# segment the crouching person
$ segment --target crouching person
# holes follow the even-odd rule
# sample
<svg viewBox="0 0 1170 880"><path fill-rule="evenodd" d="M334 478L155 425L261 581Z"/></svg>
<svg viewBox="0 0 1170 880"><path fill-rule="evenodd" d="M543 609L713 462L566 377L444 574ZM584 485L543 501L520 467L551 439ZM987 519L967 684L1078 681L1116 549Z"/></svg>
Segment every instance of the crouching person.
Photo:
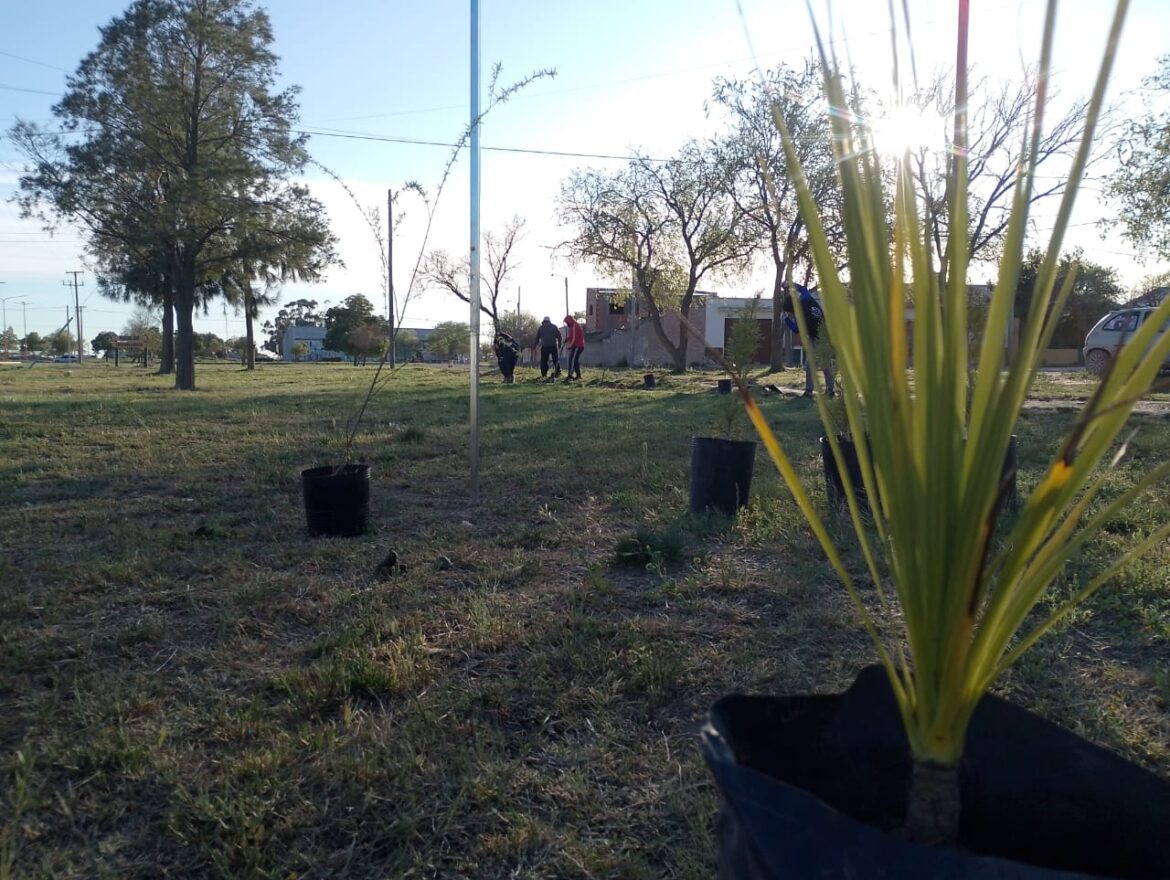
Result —
<svg viewBox="0 0 1170 880"><path fill-rule="evenodd" d="M518 342L508 334L502 331L498 331L495 336L493 346L499 368L506 384L512 384L514 380L514 371L519 358L520 346Z"/></svg>

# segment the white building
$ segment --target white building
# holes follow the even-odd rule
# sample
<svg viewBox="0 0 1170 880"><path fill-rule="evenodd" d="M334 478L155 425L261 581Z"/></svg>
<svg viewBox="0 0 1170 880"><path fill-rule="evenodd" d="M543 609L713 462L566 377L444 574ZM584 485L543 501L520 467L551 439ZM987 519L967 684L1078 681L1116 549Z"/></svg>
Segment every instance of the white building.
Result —
<svg viewBox="0 0 1170 880"><path fill-rule="evenodd" d="M327 331L324 326L300 326L290 325L286 329L281 342L281 355L285 361L293 361L297 359L294 355L294 348L298 343L303 342L307 344L309 348L308 354L300 359L306 361L329 360L350 360L349 356L343 353L329 350L324 347L324 341Z"/></svg>

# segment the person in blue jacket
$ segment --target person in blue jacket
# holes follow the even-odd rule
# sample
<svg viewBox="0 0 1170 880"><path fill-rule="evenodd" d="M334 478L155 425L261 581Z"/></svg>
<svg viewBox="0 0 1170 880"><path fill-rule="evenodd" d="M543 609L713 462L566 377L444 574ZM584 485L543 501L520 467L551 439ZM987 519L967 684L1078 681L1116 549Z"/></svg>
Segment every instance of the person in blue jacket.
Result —
<svg viewBox="0 0 1170 880"><path fill-rule="evenodd" d="M827 344L822 344L821 333L823 329L827 330L822 307L806 286L793 282L791 287L796 289L800 306L802 310L808 339L804 340L805 356L805 384L804 397L812 397L814 385L812 371L812 362L808 355L809 349L813 350L824 375L826 392L829 397L833 397L835 393L831 361L832 354ZM791 290L788 291L782 304L785 325L796 334L800 332L799 325L795 318L795 305L793 301Z"/></svg>

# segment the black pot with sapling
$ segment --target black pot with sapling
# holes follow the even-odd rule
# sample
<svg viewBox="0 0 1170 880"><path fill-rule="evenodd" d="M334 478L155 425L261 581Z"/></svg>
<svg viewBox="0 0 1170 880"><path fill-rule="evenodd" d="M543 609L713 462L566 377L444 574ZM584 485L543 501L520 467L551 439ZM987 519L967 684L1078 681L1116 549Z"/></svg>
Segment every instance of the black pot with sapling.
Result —
<svg viewBox="0 0 1170 880"><path fill-rule="evenodd" d="M862 512L869 512L868 494L864 484L861 466L856 446L851 435L839 432L836 436L840 459L834 453L832 444L827 436L820 436L821 461L825 480L827 498L832 509L843 509L847 507L846 476L854 488L857 501Z"/></svg>
<svg viewBox="0 0 1170 880"><path fill-rule="evenodd" d="M355 536L365 533L368 524L370 489L370 464L343 464L309 468L301 472L302 491L308 530L313 536Z"/></svg>
<svg viewBox="0 0 1170 880"><path fill-rule="evenodd" d="M745 392L751 360L759 341L759 326L756 317L758 297L741 314L733 324L724 355L725 365L732 374L737 387L734 393L723 393L722 386L715 403L715 422L722 436L696 436L692 438L689 507L690 514L701 515L713 511L732 518L748 503L757 443L737 436L742 431L744 406L741 396ZM720 385L726 382L730 391L732 379L722 379Z"/></svg>
<svg viewBox="0 0 1170 880"><path fill-rule="evenodd" d="M989 300L952 295L968 274L966 224L957 224L940 262L928 239L913 233L923 216L911 174L895 174L896 193L887 192L883 162L868 150L837 151L842 214L848 217L844 256L823 244L828 239L781 111L775 116L808 231L828 327L843 381L844 421L834 419L825 400L817 402L827 437L852 434L870 486L882 489L866 517L852 516L850 535L825 525L785 444L754 408L748 412L827 562L845 589L878 660L843 693L724 697L711 708L701 744L722 798L716 838L718 878L848 880L1170 878L1170 781L990 692L1039 639L1063 637L1065 623L1099 588L1122 588L1121 573L1142 555L1166 551L1170 516L1140 534L1103 536L1104 527L1165 480L1170 464L1139 458L1124 462L1123 492L1115 470L1126 457L1125 435L1135 404L1149 393L1170 353L1170 298L1131 336L1104 380L1062 430L1030 494L1015 501L1016 516L999 517L1014 493L1015 434L1035 369L1063 313L1068 289L1047 277L1069 214L1056 227L1010 363L1003 364L1003 341L1015 316L1016 283L1025 254L1023 236L1007 238ZM968 180L967 79L959 77L950 106L958 109L948 150L948 216L969 216L962 181ZM1126 4L1119 0L1098 83L1088 103L1065 198L1074 198L1094 139ZM1079 704L1077 676L1037 664L1016 678L1018 694L1059 688L1069 704ZM1026 132L1011 227L1027 229L1031 182L1042 141ZM827 107L852 106L834 58L822 57ZM835 143L873 144L862 119L832 115ZM858 505L861 475L834 489ZM1052 53L1054 4L1047 11L1043 59ZM958 56L966 56L968 20L959 17ZM785 664L785 670L807 670L820 654ZM911 308L914 324L908 345L906 322Z"/></svg>
<svg viewBox="0 0 1170 880"><path fill-rule="evenodd" d="M1170 864L1170 785L1149 772L1033 714L994 696L983 697L972 717L958 779L961 809L955 846L926 845L906 839L907 803L914 763L889 681L881 666L865 668L846 692L832 695L729 696L714 705L703 733L702 748L723 799L716 830L720 878L790 878L932 880L936 878L1063 880L1092 877L1165 878Z"/></svg>
<svg viewBox="0 0 1170 880"><path fill-rule="evenodd" d="M352 462L354 439L375 391L387 381L381 375L388 362L384 356L377 366L360 406L348 421L344 441L344 457L341 463L308 468L301 471L302 496L308 532L313 536L352 537L365 533L369 521L371 468L369 464Z"/></svg>
<svg viewBox="0 0 1170 880"><path fill-rule="evenodd" d="M869 514L868 490L865 485L857 449L852 435L845 432L836 433L837 445L845 468L840 463L827 436L820 436L821 458L827 497L831 509L844 509L848 506L845 479L846 474L853 487L860 511ZM1017 482L1018 454L1018 438L1014 433L1010 438L1001 473L1001 497L996 503L1001 513L1014 510L1018 505Z"/></svg>
<svg viewBox="0 0 1170 880"><path fill-rule="evenodd" d="M692 438L689 512L698 515L713 511L732 517L748 502L757 445L755 441L716 437L697 436Z"/></svg>
<svg viewBox="0 0 1170 880"><path fill-rule="evenodd" d="M307 468L301 472L302 495L309 534L328 536L356 536L364 533L369 525L371 465L353 462L353 447L356 433L376 392L384 389L390 379L401 374L396 347L404 310L413 297L420 277L418 272L412 274L404 294L397 298L398 305L391 317L390 332L360 405L347 421L343 461L338 464ZM356 294L326 314L326 324L330 325L324 347L335 350L349 349L349 334L357 324L363 324L373 311L366 297ZM423 188L416 183L409 183L403 189L426 199L428 214L438 209L450 170L466 142L464 138L449 156L433 201L428 199ZM379 224L370 225L375 237L384 280L390 276L387 256L394 232L394 224L389 225L391 240L384 240ZM539 71L503 91L510 94L537 80L551 75L551 71ZM426 252L431 228L429 223L419 245L419 256ZM361 364L365 365L369 349L360 352ZM512 362L509 357L506 373L510 379ZM421 353L415 352L416 359L421 361Z"/></svg>

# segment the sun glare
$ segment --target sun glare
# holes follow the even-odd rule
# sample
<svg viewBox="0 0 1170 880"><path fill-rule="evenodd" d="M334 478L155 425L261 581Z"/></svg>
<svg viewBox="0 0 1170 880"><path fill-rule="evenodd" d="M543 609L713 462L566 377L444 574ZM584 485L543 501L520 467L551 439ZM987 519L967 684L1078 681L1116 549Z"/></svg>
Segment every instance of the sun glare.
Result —
<svg viewBox="0 0 1170 880"><path fill-rule="evenodd" d="M908 105L901 105L884 116L873 118L870 122L875 150L881 155L890 156L900 155L906 151L915 152L924 149L942 149L946 142L947 134L947 121L936 114Z"/></svg>

